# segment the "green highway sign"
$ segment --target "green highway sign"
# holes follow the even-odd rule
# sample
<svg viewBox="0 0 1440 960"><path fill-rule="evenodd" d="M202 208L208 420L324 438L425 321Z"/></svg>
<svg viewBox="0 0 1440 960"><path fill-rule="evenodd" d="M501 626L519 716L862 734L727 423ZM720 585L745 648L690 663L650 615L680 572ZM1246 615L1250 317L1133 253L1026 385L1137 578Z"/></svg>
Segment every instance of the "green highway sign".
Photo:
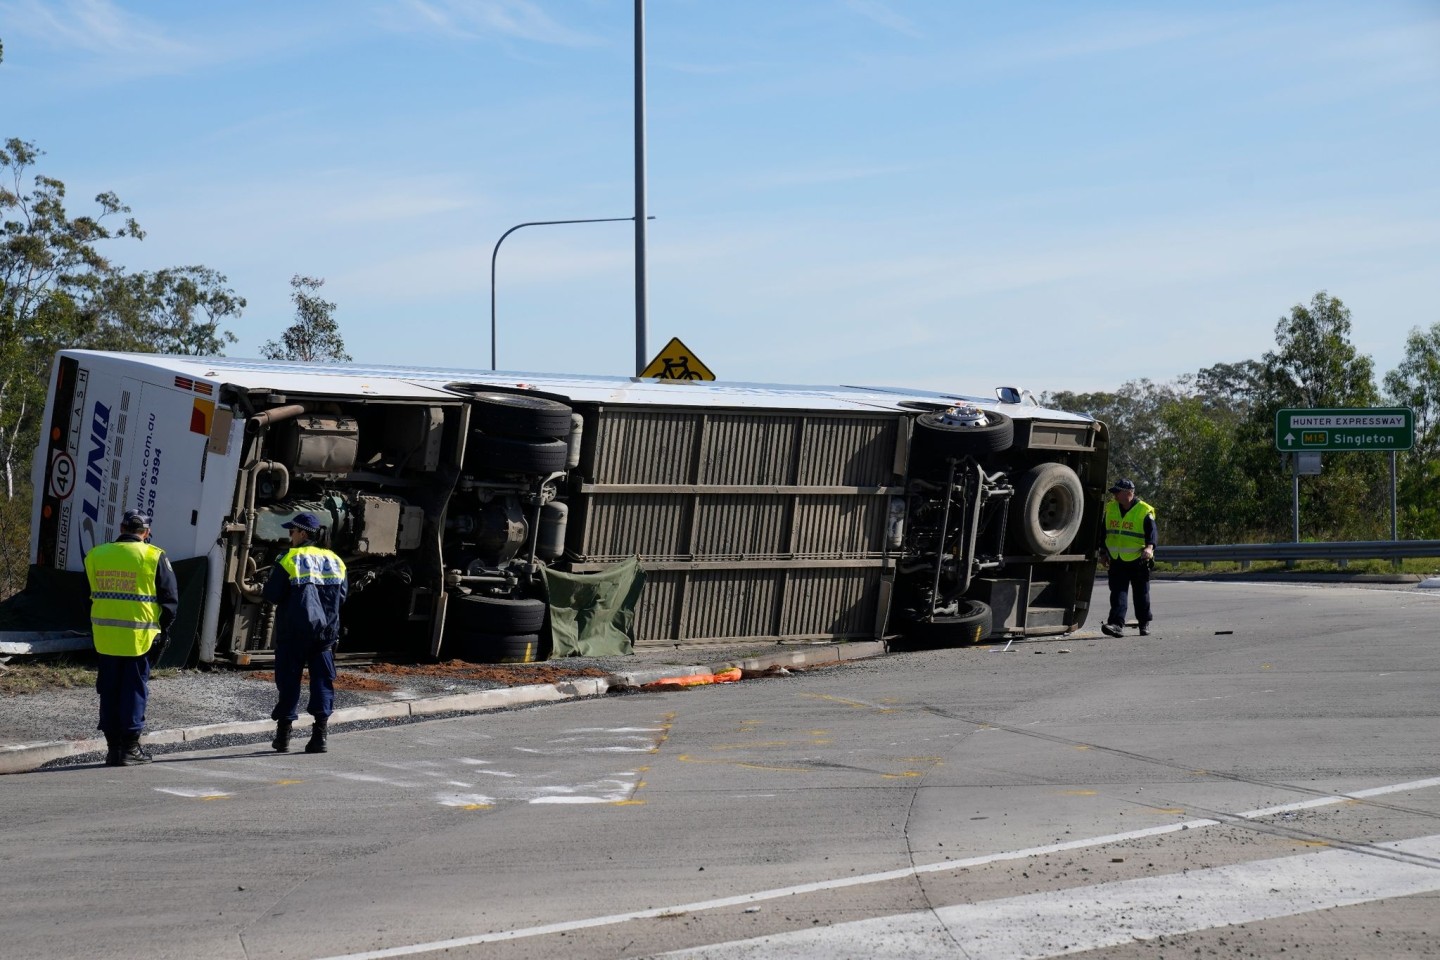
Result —
<svg viewBox="0 0 1440 960"><path fill-rule="evenodd" d="M1408 408L1359 408L1354 409L1281 409L1276 412L1275 444L1278 450L1289 452L1369 451L1410 450L1414 441L1414 412Z"/></svg>

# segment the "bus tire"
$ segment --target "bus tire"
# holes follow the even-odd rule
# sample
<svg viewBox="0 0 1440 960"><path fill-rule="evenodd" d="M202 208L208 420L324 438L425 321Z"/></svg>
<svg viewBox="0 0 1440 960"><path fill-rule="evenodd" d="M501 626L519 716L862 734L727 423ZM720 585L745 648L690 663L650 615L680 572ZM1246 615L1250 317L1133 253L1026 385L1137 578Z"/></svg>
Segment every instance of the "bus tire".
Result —
<svg viewBox="0 0 1440 960"><path fill-rule="evenodd" d="M493 664L533 663L538 659L539 645L539 634L503 634L473 633L465 636L460 645L460 657L467 662Z"/></svg>
<svg viewBox="0 0 1440 960"><path fill-rule="evenodd" d="M1013 444L1014 424L1010 417L986 409L985 416L989 422L983 426L968 426L944 422L945 411L932 411L921 414L916 420L917 427L928 441L927 446L943 455L956 456L971 455L977 457L1006 450Z"/></svg>
<svg viewBox="0 0 1440 960"><path fill-rule="evenodd" d="M937 618L929 625L930 631L942 645L959 646L978 643L990 635L993 629L993 613L989 605L977 600L961 599L959 613L950 617Z"/></svg>
<svg viewBox="0 0 1440 960"><path fill-rule="evenodd" d="M568 443L559 439L529 440L472 433L467 459L478 467L492 473L509 474L547 474L565 471L568 453Z"/></svg>
<svg viewBox="0 0 1440 960"><path fill-rule="evenodd" d="M993 614L990 606L978 600L962 599L959 603L959 610L955 616L938 617L931 621L914 621L902 630L902 637L892 643L892 648L899 650L922 650L955 647L978 643L990 635L993 629Z"/></svg>
<svg viewBox="0 0 1440 960"><path fill-rule="evenodd" d="M491 634L528 634L538 632L543 625L547 608L543 600L535 599L512 599L472 595L459 598L456 615L461 626L468 632Z"/></svg>
<svg viewBox="0 0 1440 960"><path fill-rule="evenodd" d="M566 404L546 398L519 394L495 393L480 393L472 396L476 425L487 434L518 439L552 439L568 437L571 430L571 408Z"/></svg>
<svg viewBox="0 0 1440 960"><path fill-rule="evenodd" d="M1043 556L1050 556L1063 552L1074 540L1080 529L1084 513L1084 488L1078 476L1067 464L1051 462L1037 465L1023 474L1016 486L1017 508L1012 515L1012 526L1020 546L1027 552Z"/></svg>

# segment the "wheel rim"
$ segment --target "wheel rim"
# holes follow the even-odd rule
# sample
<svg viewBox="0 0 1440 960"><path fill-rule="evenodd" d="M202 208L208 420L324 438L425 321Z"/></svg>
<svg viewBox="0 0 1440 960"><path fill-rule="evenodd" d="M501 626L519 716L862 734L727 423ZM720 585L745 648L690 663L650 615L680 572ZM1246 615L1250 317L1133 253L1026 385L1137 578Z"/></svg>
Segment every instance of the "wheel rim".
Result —
<svg viewBox="0 0 1440 960"><path fill-rule="evenodd" d="M1076 503L1069 490L1058 485L1046 493L1040 502L1037 512L1037 521L1047 535L1058 536L1064 532L1068 525L1067 520L1074 515Z"/></svg>

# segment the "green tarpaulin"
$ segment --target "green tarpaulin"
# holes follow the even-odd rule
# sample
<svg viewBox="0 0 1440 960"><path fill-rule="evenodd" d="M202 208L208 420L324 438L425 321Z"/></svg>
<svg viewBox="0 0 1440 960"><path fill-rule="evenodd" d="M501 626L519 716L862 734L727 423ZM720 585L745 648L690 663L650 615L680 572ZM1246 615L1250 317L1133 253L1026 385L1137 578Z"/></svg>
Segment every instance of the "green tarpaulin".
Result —
<svg viewBox="0 0 1440 960"><path fill-rule="evenodd" d="M544 569L548 592L554 657L575 656L609 656L632 653L634 641L634 617L645 578L637 557L631 557L599 573L577 574Z"/></svg>

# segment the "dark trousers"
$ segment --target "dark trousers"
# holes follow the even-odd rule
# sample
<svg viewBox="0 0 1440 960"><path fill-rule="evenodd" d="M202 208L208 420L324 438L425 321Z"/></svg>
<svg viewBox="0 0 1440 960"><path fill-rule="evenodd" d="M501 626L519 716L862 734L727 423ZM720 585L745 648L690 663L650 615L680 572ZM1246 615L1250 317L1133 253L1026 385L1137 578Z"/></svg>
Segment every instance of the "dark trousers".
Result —
<svg viewBox="0 0 1440 960"><path fill-rule="evenodd" d="M143 731L148 693L149 662L146 656L119 656L98 654L98 664L96 689L100 699L98 728L108 736L119 736Z"/></svg>
<svg viewBox="0 0 1440 960"><path fill-rule="evenodd" d="M308 668L310 694L306 711L318 720L328 718L333 711L335 671L333 644L317 647L308 647L302 644L281 642L276 648L274 676L278 694L277 704L272 713L273 720L296 720L298 713L302 672Z"/></svg>
<svg viewBox="0 0 1440 960"><path fill-rule="evenodd" d="M1109 566L1110 611L1108 622L1122 626L1126 623L1128 594L1133 587L1136 618L1141 625L1149 623L1152 618L1150 599L1150 570L1148 562L1142 557L1132 561L1112 560Z"/></svg>

